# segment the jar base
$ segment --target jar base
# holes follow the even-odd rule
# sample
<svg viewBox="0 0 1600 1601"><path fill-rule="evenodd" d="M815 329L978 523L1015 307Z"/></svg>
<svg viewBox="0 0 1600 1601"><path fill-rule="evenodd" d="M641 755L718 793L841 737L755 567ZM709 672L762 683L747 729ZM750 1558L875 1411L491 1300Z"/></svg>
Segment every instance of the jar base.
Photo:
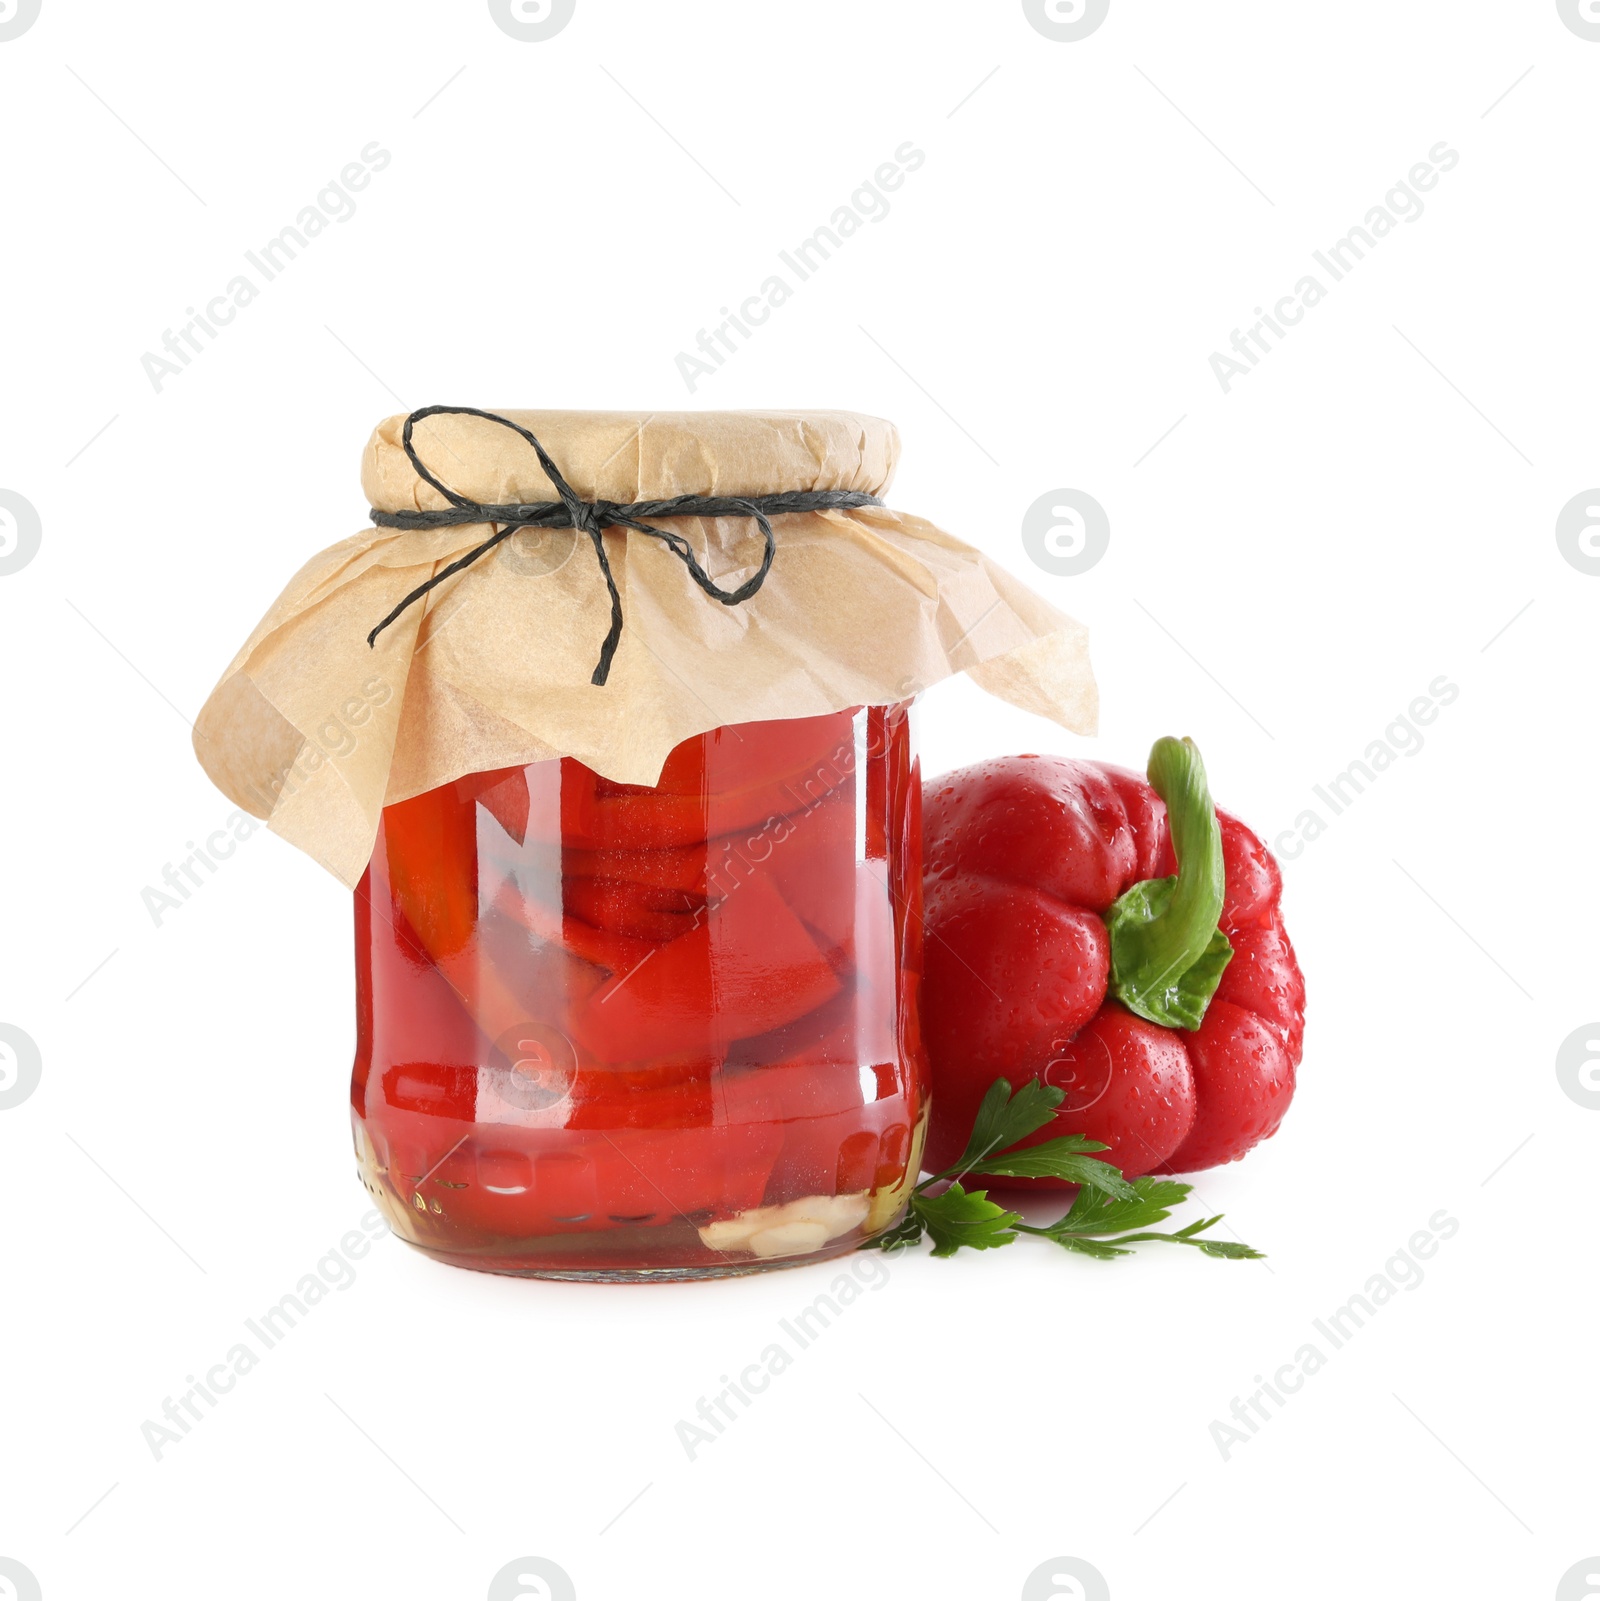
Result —
<svg viewBox="0 0 1600 1601"><path fill-rule="evenodd" d="M668 1283L732 1278L818 1264L848 1256L870 1247L900 1221L898 1217L873 1234L843 1239L811 1252L789 1256L760 1259L625 1268L608 1266L576 1267L519 1261L515 1256L456 1252L420 1242L394 1230L395 1236L422 1255L447 1266L515 1278L619 1284Z"/></svg>

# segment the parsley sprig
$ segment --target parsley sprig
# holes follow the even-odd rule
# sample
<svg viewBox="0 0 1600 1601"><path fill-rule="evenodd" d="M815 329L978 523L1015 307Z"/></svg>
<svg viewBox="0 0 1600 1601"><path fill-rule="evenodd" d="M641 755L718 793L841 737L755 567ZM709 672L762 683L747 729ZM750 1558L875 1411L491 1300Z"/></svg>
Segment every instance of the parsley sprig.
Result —
<svg viewBox="0 0 1600 1601"><path fill-rule="evenodd" d="M1071 1252L1104 1261L1129 1254L1133 1244L1159 1240L1193 1247L1209 1256L1226 1259L1255 1259L1264 1255L1244 1243L1203 1237L1222 1217L1201 1218L1171 1233L1152 1229L1188 1198L1192 1186L1151 1175L1128 1181L1116 1167L1092 1155L1109 1147L1080 1135L1061 1136L1009 1154L995 1155L1049 1123L1065 1095L1035 1078L1014 1093L1001 1078L992 1085L980 1105L966 1149L953 1167L922 1181L913 1189L905 1221L874 1242L882 1249L901 1249L928 1237L936 1257L950 1257L963 1247L978 1250L1003 1247L1025 1233L1047 1239ZM974 1176L1027 1178L1055 1177L1081 1186L1066 1215L1044 1227L1026 1224L1020 1215L989 1199L985 1189L968 1190L961 1181Z"/></svg>

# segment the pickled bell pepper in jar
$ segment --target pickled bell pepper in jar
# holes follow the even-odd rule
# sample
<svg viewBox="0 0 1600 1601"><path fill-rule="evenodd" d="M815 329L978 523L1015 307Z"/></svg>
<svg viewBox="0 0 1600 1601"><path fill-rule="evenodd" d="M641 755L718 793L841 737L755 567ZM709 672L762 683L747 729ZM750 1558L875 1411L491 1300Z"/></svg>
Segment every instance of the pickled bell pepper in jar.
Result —
<svg viewBox="0 0 1600 1601"><path fill-rule="evenodd" d="M677 746L654 787L613 783L572 758L472 775L384 809L372 862L357 892L361 1020L352 1102L363 1175L399 1233L438 1257L509 1272L717 1271L853 1245L897 1215L920 1142L926 1068L916 1024L921 846L909 811L918 786L905 705L719 728Z"/></svg>
<svg viewBox="0 0 1600 1601"><path fill-rule="evenodd" d="M379 425L363 462L374 527L307 563L251 637L200 714L195 747L218 786L355 888L357 1041L350 1101L359 1174L401 1238L445 1262L513 1274L630 1279L713 1276L792 1264L853 1250L894 1226L917 1177L927 1110L918 998L922 961L920 792L910 702L957 669L1006 699L1086 730L1095 706L1082 631L968 546L881 503L899 448L890 424L842 413L501 413L430 407Z"/></svg>

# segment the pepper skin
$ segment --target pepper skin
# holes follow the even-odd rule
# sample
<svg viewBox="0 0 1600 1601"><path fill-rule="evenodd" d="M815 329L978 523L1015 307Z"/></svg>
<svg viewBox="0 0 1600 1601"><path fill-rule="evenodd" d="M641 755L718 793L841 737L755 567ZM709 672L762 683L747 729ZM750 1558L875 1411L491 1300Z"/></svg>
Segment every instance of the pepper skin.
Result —
<svg viewBox="0 0 1600 1601"><path fill-rule="evenodd" d="M927 783L924 796L926 936L923 1025L932 1065L932 1114L925 1167L938 1172L958 1160L982 1096L997 1077L1017 1088L1036 1077L1066 1092L1055 1118L1022 1146L1075 1132L1105 1143L1103 1157L1129 1175L1190 1172L1236 1160L1276 1130L1291 1099L1303 1046L1304 982L1280 916L1280 871L1261 841L1239 821L1218 809L1226 887L1220 925L1234 951L1197 1030L1162 1027L1136 1016L1108 994L1110 943L1104 913L1131 885L1177 872L1165 805L1145 778L1121 768L1054 757L1018 756L988 761ZM1061 1180L987 1180L992 1188L1067 1189Z"/></svg>

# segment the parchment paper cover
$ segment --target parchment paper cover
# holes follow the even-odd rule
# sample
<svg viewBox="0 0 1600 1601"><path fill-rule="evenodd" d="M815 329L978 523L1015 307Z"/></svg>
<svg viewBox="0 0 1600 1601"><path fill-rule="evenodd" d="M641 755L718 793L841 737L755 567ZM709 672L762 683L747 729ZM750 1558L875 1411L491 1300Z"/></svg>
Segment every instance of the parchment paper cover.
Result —
<svg viewBox="0 0 1600 1601"><path fill-rule="evenodd" d="M1085 630L975 550L921 518L874 507L775 517L777 556L762 589L743 604L726 607L705 595L661 542L615 527L603 535L622 599L625 627L607 685L589 683L611 612L592 546L572 529L523 530L410 608L368 648L367 634L405 594L493 532L483 524L417 532L370 528L316 555L293 577L223 675L195 723L195 749L209 776L235 802L353 886L370 857L381 808L472 772L570 755L617 782L653 784L670 749L689 736L729 723L812 715L907 698L962 670L989 692L1078 732L1093 732L1097 705ZM899 454L898 433L888 421L841 412L658 413L502 411L537 436L580 497L625 502L687 494L757 495L802 489L888 490ZM458 493L488 505L558 499L531 449L511 431L472 417L434 416L416 425L414 442L429 470ZM378 511L442 509L448 502L415 474L400 445L403 416L381 422L364 451L361 486ZM759 565L763 541L751 518L674 519L718 585L734 588Z"/></svg>

